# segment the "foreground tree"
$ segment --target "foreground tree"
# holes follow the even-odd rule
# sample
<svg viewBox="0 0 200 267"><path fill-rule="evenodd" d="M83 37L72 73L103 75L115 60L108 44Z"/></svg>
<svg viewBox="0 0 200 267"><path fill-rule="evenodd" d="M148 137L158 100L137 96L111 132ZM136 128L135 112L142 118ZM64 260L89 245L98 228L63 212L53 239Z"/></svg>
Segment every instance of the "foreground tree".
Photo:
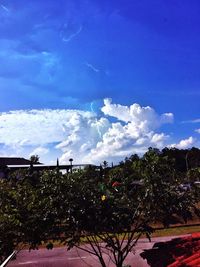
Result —
<svg viewBox="0 0 200 267"><path fill-rule="evenodd" d="M0 262L4 260L11 252L23 244L32 248L37 248L41 243L49 238L49 234L55 231L54 227L55 225L52 211L53 209L53 203L50 202L47 196L46 197L42 196L42 191L43 186L41 182L41 177L47 174L49 179L51 173L31 173L29 171L19 171L12 173L9 179L0 180ZM37 184L35 181L36 178Z"/></svg>
<svg viewBox="0 0 200 267"><path fill-rule="evenodd" d="M0 249L2 260L15 248L21 243L28 244L31 249L37 248L42 241L47 242L49 240L58 240L62 243L66 244L68 248L77 247L90 253L98 258L100 263L103 267L107 266L104 255L107 254L110 260L114 262L117 267L121 267L128 254L134 247L143 232L149 236L151 228L147 226L145 217L143 211L143 205L145 205L136 190L132 191L128 190L128 185L125 180L123 184L111 183L106 183L100 179L98 171L94 178L94 170L87 170L85 171L73 174L63 175L56 171L43 172L38 174L39 183L32 183L31 178L33 174L25 173L17 180L15 176L10 180L2 180L0 186L1 186L0 207ZM51 244L46 246L50 248Z"/></svg>
<svg viewBox="0 0 200 267"><path fill-rule="evenodd" d="M66 188L68 195L64 194L61 208L65 211L60 213L59 221L63 222L59 238L58 239L70 248L76 247L89 253L97 257L103 267L107 266L105 259L105 255L118 267L122 267L129 252L133 251L138 240L144 233L149 239L153 230L151 226L153 222L161 222L167 227L176 215L178 219L182 218L186 221L189 216L192 216L193 200L188 193L181 193L178 188L178 183L173 173L173 167L167 158L160 158L156 151L151 150L145 155L140 165L143 182L143 186L139 185L135 186L129 178L119 179L119 176L115 182L113 177L109 180L99 179L98 174L90 170L82 173L69 175L66 178Z"/></svg>
<svg viewBox="0 0 200 267"><path fill-rule="evenodd" d="M111 172L111 178L107 172L98 171L91 167L77 173L69 173L63 176L58 170L35 173L23 173L17 180L15 176L10 180L5 180L0 183L1 188L0 207L0 242L1 253L6 249L1 245L3 241L11 251L19 242L29 244L30 248L37 248L42 241L57 240L67 245L68 249L76 247L97 257L102 267L108 266L104 255L118 267L122 267L129 252L132 252L140 237L144 234L149 238L153 230L150 224L160 221L166 226L170 224L173 216L186 219L191 213L191 209L195 203L191 195L186 192L180 192L176 175L174 171L173 164L168 158L160 155L159 151L150 149L141 160L134 161L135 172L142 181L142 185L133 183L132 179L123 174L122 169ZM11 226L10 228L5 224L9 220ZM6 243L6 236L10 240ZM46 246L51 249L52 244Z"/></svg>
<svg viewBox="0 0 200 267"><path fill-rule="evenodd" d="M150 235L152 228L147 225L146 218L144 212L145 198L142 199L137 190L133 189L132 191L128 190L128 185L125 181L121 183L106 184L90 178L82 179L83 177L79 176L74 179L74 177L69 177L69 183L74 186L70 187L68 198L69 208L66 218L69 222L65 229L65 233L68 238L62 241L67 242L68 248L76 247L89 253L97 257L102 267L106 267L107 264L104 258L105 254L109 257L109 260L113 262L117 267L122 267L125 260L129 252L131 252L142 234Z"/></svg>

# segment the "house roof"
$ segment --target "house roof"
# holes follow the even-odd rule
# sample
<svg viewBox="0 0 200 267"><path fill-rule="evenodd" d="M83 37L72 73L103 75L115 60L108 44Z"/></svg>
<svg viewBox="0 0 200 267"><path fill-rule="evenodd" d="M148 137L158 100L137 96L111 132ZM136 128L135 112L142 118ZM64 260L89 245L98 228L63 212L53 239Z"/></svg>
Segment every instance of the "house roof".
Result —
<svg viewBox="0 0 200 267"><path fill-rule="evenodd" d="M0 166L15 165L30 165L31 163L31 161L23 158L15 157L0 157Z"/></svg>

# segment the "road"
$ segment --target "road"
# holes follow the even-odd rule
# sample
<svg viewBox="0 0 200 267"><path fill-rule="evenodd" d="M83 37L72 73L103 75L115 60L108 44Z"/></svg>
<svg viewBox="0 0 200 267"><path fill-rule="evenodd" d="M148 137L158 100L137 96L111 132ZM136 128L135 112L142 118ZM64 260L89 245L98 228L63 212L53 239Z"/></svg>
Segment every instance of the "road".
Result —
<svg viewBox="0 0 200 267"><path fill-rule="evenodd" d="M100 265L95 257L90 255L86 252L74 248L69 251L64 247L59 247L52 250L43 249L28 251L30 250L23 250L18 253L16 259L11 261L7 266L10 267L89 267L87 266L94 267L100 267ZM148 267L146 260L141 259L140 254L144 249L148 249L152 248L153 244L157 242L162 242L170 240L176 237L161 237L159 238L152 238L151 244L147 239L143 239L139 240L137 245L135 248L135 253L129 253L129 254L125 262L126 265L130 265L132 267ZM107 255L105 253L105 259L108 267L115 267L109 260Z"/></svg>

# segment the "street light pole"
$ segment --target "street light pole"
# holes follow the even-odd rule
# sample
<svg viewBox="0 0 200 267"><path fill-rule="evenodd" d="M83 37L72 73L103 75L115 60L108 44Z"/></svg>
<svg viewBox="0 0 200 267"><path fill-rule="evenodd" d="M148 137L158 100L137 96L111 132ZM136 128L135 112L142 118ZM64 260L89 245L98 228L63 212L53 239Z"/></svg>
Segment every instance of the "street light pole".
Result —
<svg viewBox="0 0 200 267"><path fill-rule="evenodd" d="M72 172L72 165L73 159L71 157L69 160L71 167L71 174Z"/></svg>

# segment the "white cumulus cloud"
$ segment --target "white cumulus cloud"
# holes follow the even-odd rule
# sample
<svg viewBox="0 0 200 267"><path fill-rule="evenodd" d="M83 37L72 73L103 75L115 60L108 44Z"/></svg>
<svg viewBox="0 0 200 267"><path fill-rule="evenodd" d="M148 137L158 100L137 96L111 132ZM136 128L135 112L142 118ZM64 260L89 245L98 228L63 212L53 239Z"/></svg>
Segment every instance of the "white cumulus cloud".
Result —
<svg viewBox="0 0 200 267"><path fill-rule="evenodd" d="M115 162L117 158L126 156L132 153L138 153L140 154L145 152L149 146L160 147L164 146L165 140L169 137L163 133L156 133L154 132L161 124L166 123L171 123L173 120L173 114L169 113L163 114L160 116L150 107L142 107L138 104L134 104L129 107L117 104L113 104L111 99L104 99L104 105L101 110L106 115L114 117L120 121L116 123L112 123L110 128L108 130L103 136L101 141L97 143L96 147L92 149L90 153L85 157L89 161L93 161L94 159L100 161L104 159L113 159Z"/></svg>
<svg viewBox="0 0 200 267"><path fill-rule="evenodd" d="M146 129L151 129L159 127L161 124L165 123L169 123L173 122L173 114L171 113L165 113L160 116L156 113L154 109L148 106L146 107L141 107L139 104L135 103L130 106L125 106L118 104L112 104L112 99L105 99L104 101L104 105L101 110L106 115L108 115L116 118L121 121L123 121L127 123L130 122L133 124L138 125L142 128L146 127Z"/></svg>
<svg viewBox="0 0 200 267"><path fill-rule="evenodd" d="M185 149L190 147L194 144L196 140L191 136L189 138L181 140L179 143L170 145L170 147L175 147L179 149Z"/></svg>
<svg viewBox="0 0 200 267"><path fill-rule="evenodd" d="M125 106L118 104L113 104L111 99L105 99L102 109L103 114L100 118L96 113L87 111L62 109L52 110L53 109L35 110L23 110L0 113L0 145L10 149L16 149L23 152L23 148L30 147L28 155L32 154L45 155L50 155L53 150L60 154L60 163L68 163L69 158L73 158L75 163L99 163L105 160L118 162L126 156L135 153L143 154L150 146L160 148L167 145L168 135L159 131L159 128L163 123L173 123L173 113L157 114L153 108L149 107L142 107L138 104L134 104L129 106ZM188 140L183 140L178 146L183 146ZM115 122L112 121L114 116Z"/></svg>
<svg viewBox="0 0 200 267"><path fill-rule="evenodd" d="M33 110L25 111L27 110L12 111L8 113L0 113L0 143L4 143L6 145L36 145L38 146L50 143L57 142L61 142L65 139L66 135L66 131L76 127L79 122L79 118L85 118L86 121L90 121L94 116L91 112L78 111L70 110L54 110L49 109L45 110Z"/></svg>

